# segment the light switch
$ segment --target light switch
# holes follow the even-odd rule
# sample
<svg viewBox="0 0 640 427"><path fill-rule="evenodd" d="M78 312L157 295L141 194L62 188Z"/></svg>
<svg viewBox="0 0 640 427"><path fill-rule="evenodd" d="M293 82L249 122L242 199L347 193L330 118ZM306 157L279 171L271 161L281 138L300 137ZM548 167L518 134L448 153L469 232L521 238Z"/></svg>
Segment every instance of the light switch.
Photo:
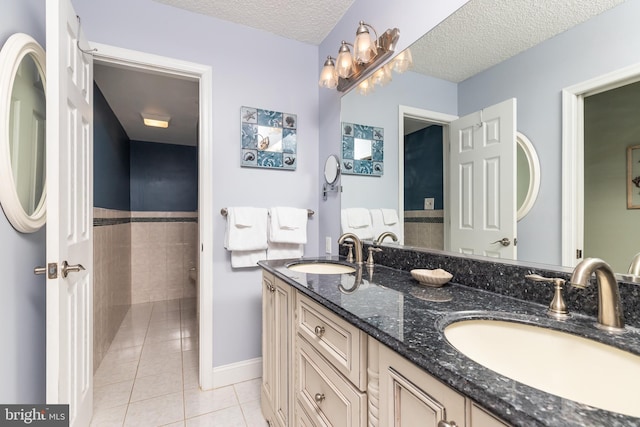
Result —
<svg viewBox="0 0 640 427"><path fill-rule="evenodd" d="M434 209L435 199L433 198L424 198L424 210L432 210Z"/></svg>

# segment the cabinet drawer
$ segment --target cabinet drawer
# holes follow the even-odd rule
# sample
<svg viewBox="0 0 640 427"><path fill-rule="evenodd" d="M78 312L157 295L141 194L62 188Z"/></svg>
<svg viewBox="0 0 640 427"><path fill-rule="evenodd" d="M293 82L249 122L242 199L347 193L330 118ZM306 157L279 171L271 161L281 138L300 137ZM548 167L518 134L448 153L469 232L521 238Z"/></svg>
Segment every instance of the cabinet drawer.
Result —
<svg viewBox="0 0 640 427"><path fill-rule="evenodd" d="M299 335L303 337L338 370L362 391L366 390L366 350L367 336L360 330L298 292L297 297L297 305L296 328Z"/></svg>
<svg viewBox="0 0 640 427"><path fill-rule="evenodd" d="M301 406L306 412L315 425L337 427L366 426L366 419L367 399L366 394L359 391L331 366L327 362L305 339L300 337L297 341L296 362L296 396Z"/></svg>

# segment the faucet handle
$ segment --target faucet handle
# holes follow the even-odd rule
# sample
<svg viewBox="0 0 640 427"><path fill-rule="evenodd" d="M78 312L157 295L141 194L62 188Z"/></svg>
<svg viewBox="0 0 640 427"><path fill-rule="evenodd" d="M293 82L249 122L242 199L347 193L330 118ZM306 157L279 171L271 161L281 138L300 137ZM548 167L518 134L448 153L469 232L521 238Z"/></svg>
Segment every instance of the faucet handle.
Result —
<svg viewBox="0 0 640 427"><path fill-rule="evenodd" d="M368 257L366 262L367 266L374 266L374 263L373 252L382 252L382 249L378 247L369 247L368 250Z"/></svg>
<svg viewBox="0 0 640 427"><path fill-rule="evenodd" d="M353 247L355 246L351 243L343 243L343 247L344 246L348 248L348 254L346 260L347 262L352 263L354 262Z"/></svg>
<svg viewBox="0 0 640 427"><path fill-rule="evenodd" d="M564 299L563 300L562 288L566 281L565 279L559 278L548 278L535 274L531 274L524 277L534 281L539 282L554 283L555 288L553 300L552 300L547 311L547 315L558 320L564 320L568 318L569 314Z"/></svg>

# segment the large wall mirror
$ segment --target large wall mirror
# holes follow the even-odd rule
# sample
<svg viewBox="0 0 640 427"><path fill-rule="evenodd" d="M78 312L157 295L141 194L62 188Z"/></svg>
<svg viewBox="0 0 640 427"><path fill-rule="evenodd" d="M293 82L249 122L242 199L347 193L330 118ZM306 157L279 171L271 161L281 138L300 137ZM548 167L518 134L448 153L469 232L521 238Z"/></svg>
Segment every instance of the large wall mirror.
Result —
<svg viewBox="0 0 640 427"><path fill-rule="evenodd" d="M8 39L0 52L0 101L2 105L0 120L0 195L0 203L8 219L15 229L25 233L37 231L44 225L46 218L45 128L46 124L46 100L45 53L41 46L29 35L18 33Z"/></svg>
<svg viewBox="0 0 640 427"><path fill-rule="evenodd" d="M519 134L520 158L514 153L512 160L516 167L523 194L518 203L523 209L514 209L513 220L516 224L517 260L550 265L562 265L562 169L563 141L562 92L564 88L640 63L640 28L632 16L640 16L640 0L616 1L594 1L589 11L580 5L552 4L543 16L528 2L515 1L500 5L480 0L472 0L410 46L415 67L401 75L393 74L393 81L364 97L353 90L341 97L341 122L374 123L385 130L384 175L374 180L356 176L343 176L341 207L397 208L404 222L404 245L449 250L447 227L451 219L447 211L450 195L447 191L450 174L447 170L448 124L451 120L481 111L508 99L516 99L515 127ZM404 162L407 137L417 132L423 134L420 139L432 141L427 158L444 160L423 168L421 176L430 174L435 183L427 194L421 194L413 201L408 201L400 182L409 180ZM603 246L582 255L602 257L619 272L625 272L633 256L640 251L637 234L627 232L627 239L634 239L626 253L617 253ZM571 22L561 31L537 37L541 22L558 16ZM606 139L599 138L600 148L615 138L635 138L636 145L640 134L625 130L598 133L607 135ZM501 57L505 40L520 38L528 40L518 52ZM630 212L623 203L604 204L603 209L619 209L639 222L640 210ZM402 109L428 111L434 115L425 120L410 114L403 116L398 112ZM611 183L608 192L624 196L625 182ZM495 24L509 7L509 20ZM424 209L427 198L434 200L432 209ZM492 28L491 34L482 33L483 28ZM588 119L594 125L604 121ZM621 150L617 157L625 161ZM623 162L618 169L624 173Z"/></svg>

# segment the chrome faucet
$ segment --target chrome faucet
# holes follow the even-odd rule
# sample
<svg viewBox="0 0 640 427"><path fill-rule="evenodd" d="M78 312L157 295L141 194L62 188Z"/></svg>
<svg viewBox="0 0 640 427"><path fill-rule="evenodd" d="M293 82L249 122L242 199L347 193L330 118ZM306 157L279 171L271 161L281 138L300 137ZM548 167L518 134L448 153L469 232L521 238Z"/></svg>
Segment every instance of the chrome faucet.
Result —
<svg viewBox="0 0 640 427"><path fill-rule="evenodd" d="M339 245L343 244L346 239L350 239L353 241L355 249L355 264L359 265L363 265L363 250L362 243L358 236L350 232L348 232L341 235L338 240Z"/></svg>
<svg viewBox="0 0 640 427"><path fill-rule="evenodd" d="M575 268L570 279L570 283L573 287L584 288L588 285L592 274L595 272L598 288L598 321L597 326L601 328L612 332L621 331L624 327L624 319L618 284L612 269L609 264L602 260L597 258L586 258L579 263Z"/></svg>
<svg viewBox="0 0 640 427"><path fill-rule="evenodd" d="M391 237L394 242L397 242L398 240L397 236L392 232L388 231L385 231L379 235L377 239L374 240L373 245L375 246L379 246L383 241L386 237Z"/></svg>
<svg viewBox="0 0 640 427"><path fill-rule="evenodd" d="M636 254L632 260L628 270L628 274L634 275L636 276L640 276L640 252Z"/></svg>

